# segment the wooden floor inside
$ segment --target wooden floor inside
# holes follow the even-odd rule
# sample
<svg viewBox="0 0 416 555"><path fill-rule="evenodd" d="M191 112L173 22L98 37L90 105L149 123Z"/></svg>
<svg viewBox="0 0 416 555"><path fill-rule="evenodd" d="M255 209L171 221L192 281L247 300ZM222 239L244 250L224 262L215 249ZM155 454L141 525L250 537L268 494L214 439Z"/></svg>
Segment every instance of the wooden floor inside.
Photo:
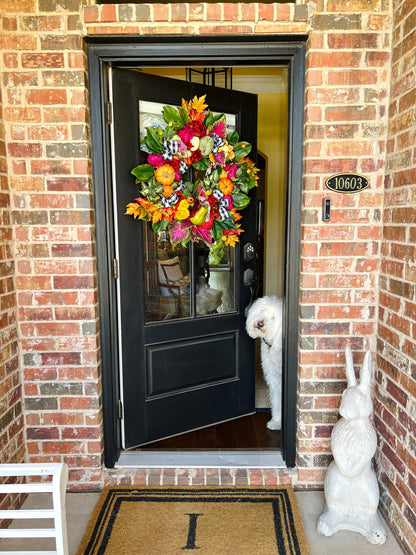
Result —
<svg viewBox="0 0 416 555"><path fill-rule="evenodd" d="M164 440L154 442L138 449L143 450L193 450L197 449L206 450L213 450L224 449L222 450L271 449L275 450L281 448L281 431L270 431L265 424L271 417L270 412L257 412L257 413L220 424L211 426L197 431L190 432Z"/></svg>

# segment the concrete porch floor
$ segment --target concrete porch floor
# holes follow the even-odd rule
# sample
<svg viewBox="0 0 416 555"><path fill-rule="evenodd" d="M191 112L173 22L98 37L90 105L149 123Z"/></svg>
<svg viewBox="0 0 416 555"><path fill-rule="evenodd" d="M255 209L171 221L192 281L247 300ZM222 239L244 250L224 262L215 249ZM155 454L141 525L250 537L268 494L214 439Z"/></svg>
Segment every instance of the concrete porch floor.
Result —
<svg viewBox="0 0 416 555"><path fill-rule="evenodd" d="M386 525L387 541L383 546L373 546L363 537L359 534L348 532L339 532L330 538L326 538L316 531L316 522L323 509L324 503L324 496L322 491L313 491L305 492L296 492L297 498L312 555L359 555L363 554L368 555L399 555L403 553L392 533ZM99 493L68 493L66 497L66 504L69 547L69 555L75 555L79 544L83 536L90 515L99 497ZM17 550L54 550L54 540L48 539L35 540L31 539L23 540L7 539L9 540L0 540L0 555L7 553L11 554ZM50 496L46 494L30 494L22 507L27 509L48 508L50 503ZM12 527L22 527L31 526L28 521L19 520L12 523ZM45 521L38 526L45 527ZM262 555L260 552L252 555ZM136 555L132 550L131 555Z"/></svg>

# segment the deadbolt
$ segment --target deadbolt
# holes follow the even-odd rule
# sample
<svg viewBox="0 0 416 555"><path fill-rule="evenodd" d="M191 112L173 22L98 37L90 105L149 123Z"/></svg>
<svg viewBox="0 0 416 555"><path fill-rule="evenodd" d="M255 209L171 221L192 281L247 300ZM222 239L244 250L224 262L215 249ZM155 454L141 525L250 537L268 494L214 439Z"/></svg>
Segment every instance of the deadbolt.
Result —
<svg viewBox="0 0 416 555"><path fill-rule="evenodd" d="M256 255L255 248L255 246L251 243L247 243L244 245L243 252L243 256L244 262L248 262L254 259Z"/></svg>

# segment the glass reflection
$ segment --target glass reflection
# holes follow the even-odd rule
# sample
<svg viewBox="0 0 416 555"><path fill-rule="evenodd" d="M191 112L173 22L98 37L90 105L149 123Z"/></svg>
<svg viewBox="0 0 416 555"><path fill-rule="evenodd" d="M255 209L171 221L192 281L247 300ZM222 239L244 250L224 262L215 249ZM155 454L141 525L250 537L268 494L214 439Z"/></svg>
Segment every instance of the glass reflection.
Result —
<svg viewBox="0 0 416 555"><path fill-rule="evenodd" d="M198 244L195 245L196 259L196 277L197 283L196 308L198 316L206 314L231 312L235 309L234 294L234 258L235 250L227 245L222 241L217 241L210 249L204 245Z"/></svg>
<svg viewBox="0 0 416 555"><path fill-rule="evenodd" d="M189 249L180 245L173 248L164 231L157 234L152 231L149 225L144 225L144 259L145 279L144 283L145 295L145 322L167 320L190 316L190 283L189 260Z"/></svg>

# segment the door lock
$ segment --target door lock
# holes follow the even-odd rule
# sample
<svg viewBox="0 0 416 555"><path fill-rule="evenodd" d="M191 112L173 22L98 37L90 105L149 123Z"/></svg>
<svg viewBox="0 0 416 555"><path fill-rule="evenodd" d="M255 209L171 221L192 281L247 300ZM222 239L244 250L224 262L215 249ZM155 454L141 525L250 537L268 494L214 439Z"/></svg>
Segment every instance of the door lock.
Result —
<svg viewBox="0 0 416 555"><path fill-rule="evenodd" d="M255 247L252 243L246 243L243 248L243 258L244 262L248 262L252 261L255 257L256 256Z"/></svg>

